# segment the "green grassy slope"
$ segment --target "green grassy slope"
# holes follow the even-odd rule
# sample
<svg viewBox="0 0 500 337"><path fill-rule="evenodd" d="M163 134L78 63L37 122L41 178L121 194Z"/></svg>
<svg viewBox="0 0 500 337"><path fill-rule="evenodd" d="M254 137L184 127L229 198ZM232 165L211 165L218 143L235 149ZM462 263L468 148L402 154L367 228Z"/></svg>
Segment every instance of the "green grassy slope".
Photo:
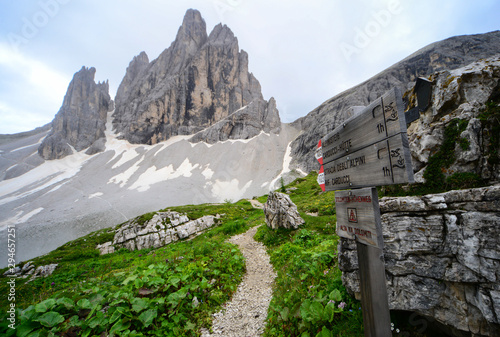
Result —
<svg viewBox="0 0 500 337"><path fill-rule="evenodd" d="M25 279L16 279L16 330L9 329L6 310L0 313L0 335L15 336L197 336L200 327L211 327L211 314L219 310L224 302L228 301L245 273L245 261L237 246L227 243L226 238L266 222L263 211L252 207L248 201L242 200L235 203L192 205L168 208L186 214L192 220L208 214L225 214L220 225L189 241L180 241L155 250L151 249L130 252L123 248L112 254L100 256L95 248L97 244L110 241L113 235L107 228L68 243L46 255L32 260L36 266L58 262L58 269L50 276L27 283ZM264 336L363 336L361 303L348 295L342 284L337 259L338 237L335 233L336 218L332 192L322 193L316 182L317 175L313 172L306 177L298 179L285 187L306 223L298 230L271 230L265 225L260 227L255 238L265 244L277 274L273 295L268 314ZM6 296L9 290L8 278L0 277L0 308L8 308L11 303ZM138 223L147 220L153 215L149 213L137 218ZM267 200L267 196L256 198L263 203Z"/></svg>

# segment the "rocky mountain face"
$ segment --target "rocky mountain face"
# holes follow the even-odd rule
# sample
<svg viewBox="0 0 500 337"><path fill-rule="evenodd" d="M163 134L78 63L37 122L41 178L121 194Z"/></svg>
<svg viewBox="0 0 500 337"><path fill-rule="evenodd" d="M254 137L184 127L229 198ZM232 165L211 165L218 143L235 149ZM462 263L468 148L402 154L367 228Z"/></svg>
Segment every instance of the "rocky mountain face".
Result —
<svg viewBox="0 0 500 337"><path fill-rule="evenodd" d="M306 116L297 120L293 124L304 132L292 143L292 166L299 168L306 172L318 169L318 164L314 157L314 151L320 138L330 132L345 119L344 114L351 106L365 106L378 97L393 87L399 87L403 93L412 88L417 77L422 76L426 77L438 71L446 70L450 71L466 65L483 58L487 58L500 53L500 31L477 35L459 36L440 41L423 48L394 65L368 80L328 100L312 111Z"/></svg>
<svg viewBox="0 0 500 337"><path fill-rule="evenodd" d="M113 104L109 94L109 82L95 83L94 78L96 69L83 67L80 71L75 74L69 86L63 102L62 106L52 122L52 130L42 142L38 149L39 155L47 160L58 159L62 158L73 153L73 148L77 151L81 151L88 148L86 154L94 154L104 150L105 137L104 133L107 115L108 111L112 110Z"/></svg>
<svg viewBox="0 0 500 337"><path fill-rule="evenodd" d="M157 59L150 62L144 52L134 58L127 69L126 74L117 92L115 112L113 116L113 128L125 139L134 144L154 144L168 139L172 136L196 134L191 140L211 143L228 139L245 139L253 137L262 131L279 133L281 125L275 101L271 98L268 102L263 99L259 82L248 70L248 53L239 50L237 38L227 26L218 24L208 36L205 22L197 10L188 10L174 42Z"/></svg>

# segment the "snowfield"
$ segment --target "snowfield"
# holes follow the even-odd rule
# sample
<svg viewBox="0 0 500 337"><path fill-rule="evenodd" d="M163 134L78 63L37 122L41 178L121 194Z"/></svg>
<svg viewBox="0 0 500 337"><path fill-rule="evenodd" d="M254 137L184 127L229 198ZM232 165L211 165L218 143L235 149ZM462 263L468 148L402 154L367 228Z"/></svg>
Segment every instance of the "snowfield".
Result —
<svg viewBox="0 0 500 337"><path fill-rule="evenodd" d="M144 213L172 206L213 202L234 201L264 194L279 183L280 174L290 171L290 143L297 135L297 131L284 123L280 135L262 133L248 140L230 140L213 144L188 142L189 136L177 136L156 145L136 145L120 139L111 130L108 122L106 134L107 139L105 151L91 156L78 152L59 160L46 161L15 178L0 180L0 247L5 245L7 225L16 226L16 261L20 262L48 252L67 242L95 230L112 226ZM25 151L22 158L31 157L46 133L20 141L16 139L16 144L6 143L0 144L0 178L5 177L6 170L16 164L14 157ZM7 259L3 256L0 260L0 268L7 265Z"/></svg>

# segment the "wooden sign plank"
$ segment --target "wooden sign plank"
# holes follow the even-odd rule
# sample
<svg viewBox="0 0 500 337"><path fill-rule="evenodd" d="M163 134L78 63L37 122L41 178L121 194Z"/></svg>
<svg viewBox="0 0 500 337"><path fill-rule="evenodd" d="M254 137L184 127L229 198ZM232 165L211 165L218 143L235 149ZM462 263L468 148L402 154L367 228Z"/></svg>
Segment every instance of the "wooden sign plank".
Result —
<svg viewBox="0 0 500 337"><path fill-rule="evenodd" d="M396 184L414 182L413 171L407 136L406 133L396 135L334 160L323 165L325 177L325 187L326 191L332 191L345 189Z"/></svg>
<svg viewBox="0 0 500 337"><path fill-rule="evenodd" d="M376 100L366 107L359 113L348 119L344 123L322 138L321 142L322 146L323 165L324 164L350 153L358 150L400 133L406 134L407 130L401 93L398 88L394 88Z"/></svg>
<svg viewBox="0 0 500 337"><path fill-rule="evenodd" d="M364 188L350 191L347 190L335 192L335 200L337 219L337 226L336 231L339 236L350 239L355 239L361 243L383 249L383 240L377 192L376 188Z"/></svg>

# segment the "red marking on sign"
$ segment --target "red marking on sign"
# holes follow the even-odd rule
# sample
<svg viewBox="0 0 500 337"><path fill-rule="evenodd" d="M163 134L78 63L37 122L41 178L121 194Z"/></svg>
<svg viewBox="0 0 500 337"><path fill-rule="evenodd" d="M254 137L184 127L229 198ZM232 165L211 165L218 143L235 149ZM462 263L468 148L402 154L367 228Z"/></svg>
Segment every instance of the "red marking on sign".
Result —
<svg viewBox="0 0 500 337"><path fill-rule="evenodd" d="M323 158L322 149L322 145L321 138L318 143L317 149L315 155L316 158L321 165L323 165Z"/></svg>
<svg viewBox="0 0 500 337"><path fill-rule="evenodd" d="M325 187L324 170L323 165L322 165L318 174L318 176L317 181L321 188L324 193L325 191Z"/></svg>
<svg viewBox="0 0 500 337"><path fill-rule="evenodd" d="M347 208L348 216L348 220L349 222L353 222L357 223L357 213L356 208Z"/></svg>

